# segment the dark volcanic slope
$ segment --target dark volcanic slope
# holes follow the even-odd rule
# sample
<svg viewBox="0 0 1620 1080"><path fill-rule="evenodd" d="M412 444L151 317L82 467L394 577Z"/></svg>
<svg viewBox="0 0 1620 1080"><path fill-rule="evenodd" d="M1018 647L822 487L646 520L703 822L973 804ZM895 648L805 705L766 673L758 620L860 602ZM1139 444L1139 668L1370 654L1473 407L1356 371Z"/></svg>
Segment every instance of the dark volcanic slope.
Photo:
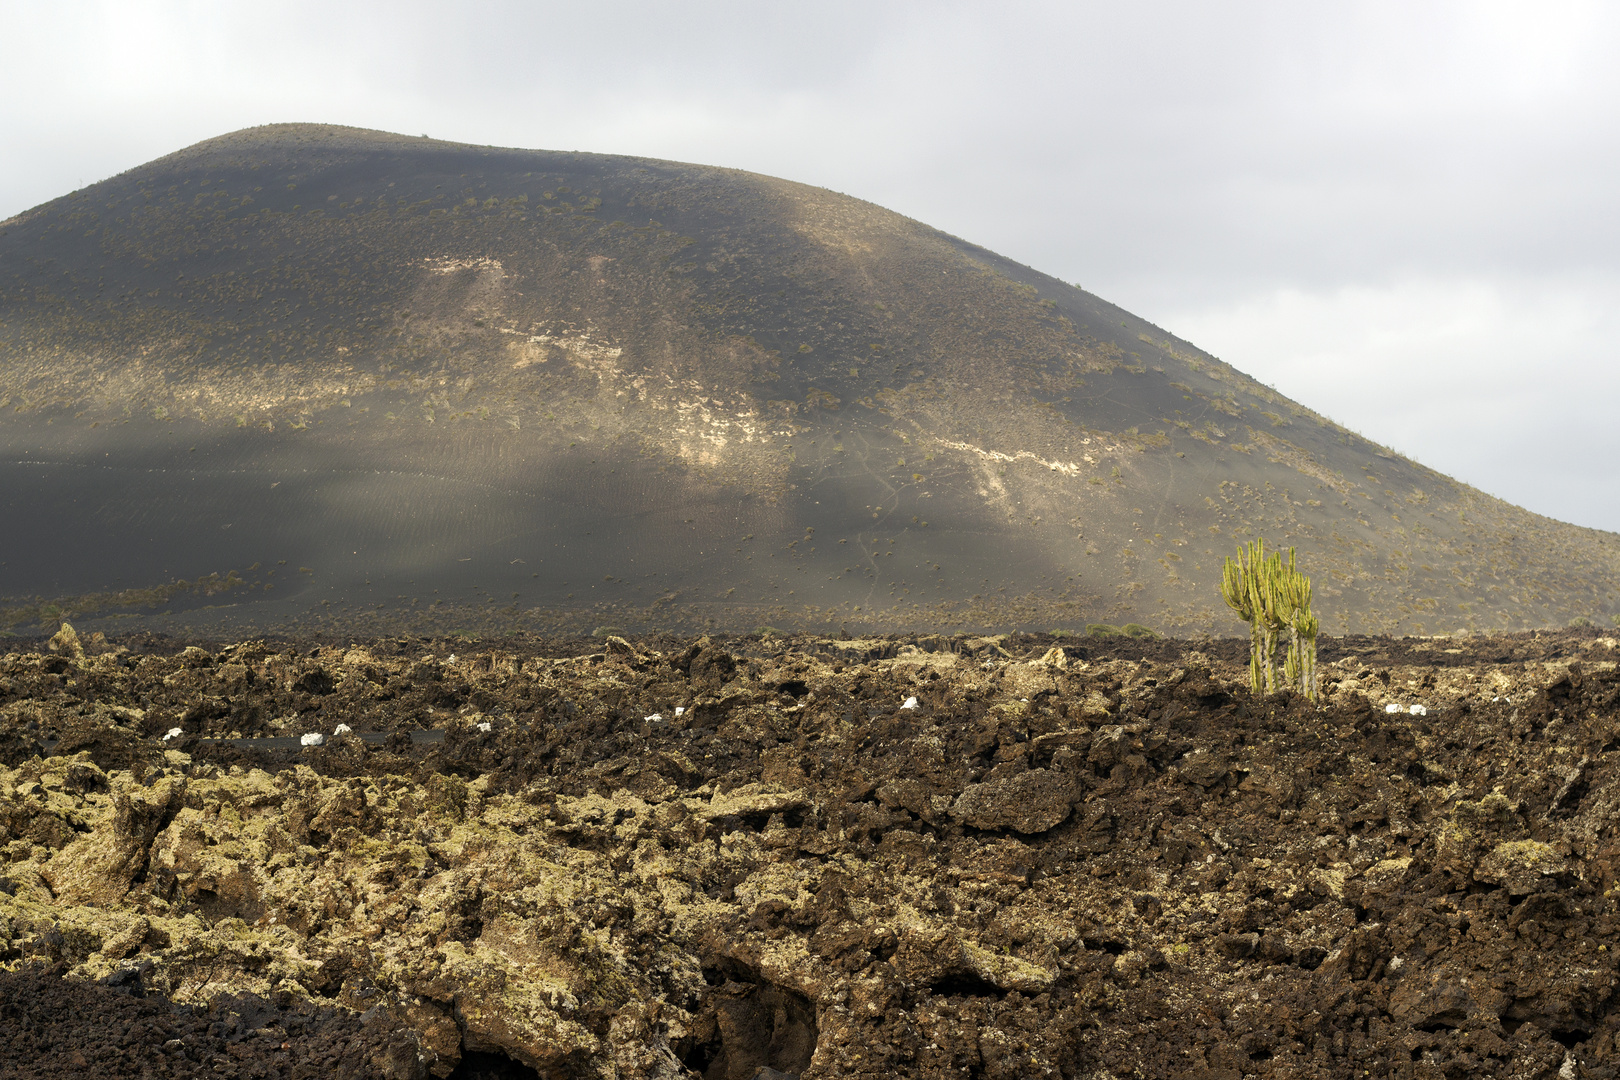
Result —
<svg viewBox="0 0 1620 1080"><path fill-rule="evenodd" d="M666 625L1074 626L1091 619L1197 630L1231 626L1212 586L1221 556L1256 532L1303 549L1329 630L1428 631L1554 623L1615 611L1616 537L1535 517L1381 450L1141 320L1079 290L875 206L815 188L733 171L630 158L475 147L348 129L290 124L211 139L0 225L0 502L10 529L0 561L0 597L81 598L69 610L174 610L241 628L324 612L349 624ZM13 626L51 613L13 610Z"/></svg>

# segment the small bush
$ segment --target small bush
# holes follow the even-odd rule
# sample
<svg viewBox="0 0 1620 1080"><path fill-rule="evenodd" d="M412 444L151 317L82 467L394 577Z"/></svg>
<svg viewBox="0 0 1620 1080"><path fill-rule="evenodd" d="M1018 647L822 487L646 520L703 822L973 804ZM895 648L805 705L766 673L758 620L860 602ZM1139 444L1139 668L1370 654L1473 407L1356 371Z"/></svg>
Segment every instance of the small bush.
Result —
<svg viewBox="0 0 1620 1080"><path fill-rule="evenodd" d="M1087 624L1086 629L1087 636L1098 637L1114 637L1125 636L1122 628L1106 624Z"/></svg>
<svg viewBox="0 0 1620 1080"><path fill-rule="evenodd" d="M1119 632L1126 636L1142 639L1158 639L1162 637L1157 632L1140 624L1128 623L1119 628Z"/></svg>

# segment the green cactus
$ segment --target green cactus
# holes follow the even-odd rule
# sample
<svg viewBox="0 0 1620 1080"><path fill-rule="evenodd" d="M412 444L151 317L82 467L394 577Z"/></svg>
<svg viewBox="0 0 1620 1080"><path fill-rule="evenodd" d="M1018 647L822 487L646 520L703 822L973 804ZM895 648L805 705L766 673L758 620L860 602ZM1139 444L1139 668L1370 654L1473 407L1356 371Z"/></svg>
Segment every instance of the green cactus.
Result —
<svg viewBox="0 0 1620 1080"><path fill-rule="evenodd" d="M1310 608L1312 591L1310 579L1297 570L1295 549L1288 549L1286 563L1281 553L1266 554L1264 540L1259 538L1248 545L1239 547L1236 559L1225 560L1220 588L1224 601L1251 626L1251 691L1271 693L1286 685L1303 693L1312 701L1317 700L1316 639L1320 624ZM1277 664L1277 653L1286 633L1288 646L1281 673Z"/></svg>

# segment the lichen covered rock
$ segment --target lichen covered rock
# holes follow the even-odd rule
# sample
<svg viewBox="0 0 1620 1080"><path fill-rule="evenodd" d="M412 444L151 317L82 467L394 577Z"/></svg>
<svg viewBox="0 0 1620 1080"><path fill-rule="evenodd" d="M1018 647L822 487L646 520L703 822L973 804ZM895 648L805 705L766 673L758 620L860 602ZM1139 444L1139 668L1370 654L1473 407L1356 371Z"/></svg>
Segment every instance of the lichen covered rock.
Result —
<svg viewBox="0 0 1620 1080"><path fill-rule="evenodd" d="M1616 1018L1620 777L1610 748L1620 685L1609 644L1553 638L1579 662L1501 661L1516 639L1477 643L1484 660L1426 663L1416 646L1372 641L1323 649L1326 704L1248 695L1240 649L1131 643L1146 659L1016 637L915 642L746 641L561 643L478 651L381 643L312 650L252 645L168 654L14 654L1 660L0 747L0 965L58 996L120 986L205 1015L252 999L263 1014L191 1064L272 1068L271 1031L317 1016L347 1041L345 1075L425 1078L502 1062L574 1077L936 1076L1556 1076L1567 1058L1590 1076L1614 1075ZM1428 711L1386 714L1380 688L1416 686ZM322 746L298 745L311 728L330 735ZM161 1043L143 1067L163 1076Z"/></svg>

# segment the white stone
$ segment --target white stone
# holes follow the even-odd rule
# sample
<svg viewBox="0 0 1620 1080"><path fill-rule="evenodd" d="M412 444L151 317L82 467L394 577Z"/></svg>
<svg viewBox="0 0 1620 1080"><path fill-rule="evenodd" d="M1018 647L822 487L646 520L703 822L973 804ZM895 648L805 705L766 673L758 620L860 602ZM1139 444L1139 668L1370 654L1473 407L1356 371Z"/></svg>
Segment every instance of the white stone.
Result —
<svg viewBox="0 0 1620 1080"><path fill-rule="evenodd" d="M644 717L645 722L658 723L663 721L662 715L658 713L654 713Z"/></svg>
<svg viewBox="0 0 1620 1080"><path fill-rule="evenodd" d="M485 721L487 722L481 722L477 724L477 730L483 733L487 733L492 731L492 723Z"/></svg>
<svg viewBox="0 0 1620 1080"><path fill-rule="evenodd" d="M1412 704L1407 710L1410 715L1426 715L1427 711L1426 707L1420 704Z"/></svg>
<svg viewBox="0 0 1620 1080"><path fill-rule="evenodd" d="M320 733L314 732L303 734L300 739L301 745L306 746L321 746L325 740L325 736Z"/></svg>
<svg viewBox="0 0 1620 1080"><path fill-rule="evenodd" d="M900 707L903 709L916 709L918 706L918 699L914 696L909 696Z"/></svg>
<svg viewBox="0 0 1620 1080"><path fill-rule="evenodd" d="M349 725L340 722L334 730L333 737L335 738L350 734L352 730Z"/></svg>
<svg viewBox="0 0 1620 1080"><path fill-rule="evenodd" d="M1404 711L1401 705L1395 703L1391 703L1386 705L1385 709L1386 713L1391 714L1399 713Z"/></svg>
<svg viewBox="0 0 1620 1080"><path fill-rule="evenodd" d="M686 710L684 706L676 706L674 710L674 715L676 718L680 718Z"/></svg>
<svg viewBox="0 0 1620 1080"><path fill-rule="evenodd" d="M179 727L174 727L167 732L163 738L164 741L180 738L184 733L183 728Z"/></svg>

